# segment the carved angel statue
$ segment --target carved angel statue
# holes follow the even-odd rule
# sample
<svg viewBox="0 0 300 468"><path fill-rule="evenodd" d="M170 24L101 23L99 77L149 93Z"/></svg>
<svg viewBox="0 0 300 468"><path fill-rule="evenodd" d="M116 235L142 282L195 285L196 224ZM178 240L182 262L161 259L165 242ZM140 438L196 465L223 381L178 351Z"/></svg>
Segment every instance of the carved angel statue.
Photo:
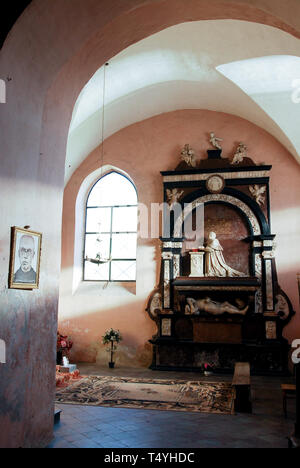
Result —
<svg viewBox="0 0 300 468"><path fill-rule="evenodd" d="M169 189L166 190L167 198L169 206L172 207L173 205L173 204L177 203L184 193L184 191L179 191L176 188L171 190Z"/></svg>
<svg viewBox="0 0 300 468"><path fill-rule="evenodd" d="M181 153L181 157L184 162L186 162L186 164L194 168L196 167L195 153L194 152L192 148L191 149L189 144L186 144L183 149Z"/></svg>
<svg viewBox="0 0 300 468"><path fill-rule="evenodd" d="M245 276L245 274L231 268L225 261L223 254L223 248L220 243L216 236L216 233L210 231L206 245L204 249L206 253L205 258L205 276L210 277L241 277Z"/></svg>
<svg viewBox="0 0 300 468"><path fill-rule="evenodd" d="M221 150L222 149L221 144L221 143L223 140L224 139L217 138L213 132L211 133L210 134L210 143L216 148Z"/></svg>
<svg viewBox="0 0 300 468"><path fill-rule="evenodd" d="M290 314L290 311L288 303L284 296L283 296L280 294L276 296L277 302L275 309L276 312L279 316L281 320L287 320Z"/></svg>
<svg viewBox="0 0 300 468"><path fill-rule="evenodd" d="M247 147L245 144L241 143L240 143L233 158L231 162L232 165L235 165L240 163L243 162L244 158L248 157L247 152Z"/></svg>
<svg viewBox="0 0 300 468"><path fill-rule="evenodd" d="M249 186L249 190L253 197L260 206L264 205L265 203L265 198L266 186L263 186L256 185L252 186Z"/></svg>
<svg viewBox="0 0 300 468"><path fill-rule="evenodd" d="M156 291L153 295L149 302L147 310L150 315L152 319L156 318L158 314L162 313L162 297L160 292L158 291Z"/></svg>
<svg viewBox="0 0 300 468"><path fill-rule="evenodd" d="M185 308L185 315L200 315L201 312L205 312L214 315L221 315L227 313L232 315L236 314L245 315L249 309L249 305L245 306L244 308L240 308L233 305L226 301L221 303L221 302L214 301L208 297L196 300L192 298L187 298L187 304ZM241 301L237 301L237 303Z"/></svg>

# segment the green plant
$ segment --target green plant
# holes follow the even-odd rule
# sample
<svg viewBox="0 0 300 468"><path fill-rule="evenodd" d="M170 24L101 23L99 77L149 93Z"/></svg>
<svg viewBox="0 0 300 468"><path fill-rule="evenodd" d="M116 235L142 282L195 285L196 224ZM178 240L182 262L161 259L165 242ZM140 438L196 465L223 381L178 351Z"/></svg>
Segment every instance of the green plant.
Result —
<svg viewBox="0 0 300 468"><path fill-rule="evenodd" d="M111 328L110 330L106 331L102 338L102 342L105 346L106 345L110 344L110 348L106 351L110 352L110 362L113 363L113 358L114 354L117 349L117 344L123 339L119 330L115 330Z"/></svg>

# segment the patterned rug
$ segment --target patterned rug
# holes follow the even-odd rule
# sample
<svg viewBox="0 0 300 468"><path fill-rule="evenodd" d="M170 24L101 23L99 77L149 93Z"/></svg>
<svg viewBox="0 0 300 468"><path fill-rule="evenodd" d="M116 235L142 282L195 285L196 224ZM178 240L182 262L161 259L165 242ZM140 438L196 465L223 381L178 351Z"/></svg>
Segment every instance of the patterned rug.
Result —
<svg viewBox="0 0 300 468"><path fill-rule="evenodd" d="M234 391L230 383L211 383L196 381L170 380L112 377L89 376L70 384L67 388L58 388L56 394L56 403L112 407L136 408L158 410L166 410L200 412L210 413L233 414Z"/></svg>

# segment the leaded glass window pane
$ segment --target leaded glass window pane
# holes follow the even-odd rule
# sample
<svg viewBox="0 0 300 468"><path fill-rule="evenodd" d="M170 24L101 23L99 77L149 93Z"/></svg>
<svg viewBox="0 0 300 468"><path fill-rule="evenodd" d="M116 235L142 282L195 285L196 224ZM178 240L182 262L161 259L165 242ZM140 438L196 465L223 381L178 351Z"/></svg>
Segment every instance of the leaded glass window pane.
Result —
<svg viewBox="0 0 300 468"><path fill-rule="evenodd" d="M125 177L115 172L113 172L105 176L96 183L90 193L87 206L89 207L94 206L112 206L137 205L137 194L135 189L132 183Z"/></svg>
<svg viewBox="0 0 300 468"><path fill-rule="evenodd" d="M138 221L137 194L134 185L125 177L120 174L113 172L99 180L92 189L87 200L84 260L84 280L89 281L136 281L137 225ZM106 263L95 264L98 258ZM88 256L90 261L85 260Z"/></svg>
<svg viewBox="0 0 300 468"><path fill-rule="evenodd" d="M85 280L88 281L109 281L109 263L98 265L86 261L85 264Z"/></svg>
<svg viewBox="0 0 300 468"><path fill-rule="evenodd" d="M111 228L111 208L88 208L87 211L86 228L86 232L94 233L103 232L110 232Z"/></svg>
<svg viewBox="0 0 300 468"><path fill-rule="evenodd" d="M111 280L114 281L135 281L136 277L136 262L134 261L112 261L111 264Z"/></svg>
<svg viewBox="0 0 300 468"><path fill-rule="evenodd" d="M86 234L85 257L88 257L96 260L98 253L102 259L109 259L110 255L110 234L100 234L102 235L94 234Z"/></svg>
<svg viewBox="0 0 300 468"><path fill-rule="evenodd" d="M113 223L112 232L136 232L137 228L137 207L123 207L121 208L114 208L113 215Z"/></svg>
<svg viewBox="0 0 300 468"><path fill-rule="evenodd" d="M135 234L112 234L112 259L135 259L136 255L137 235Z"/></svg>

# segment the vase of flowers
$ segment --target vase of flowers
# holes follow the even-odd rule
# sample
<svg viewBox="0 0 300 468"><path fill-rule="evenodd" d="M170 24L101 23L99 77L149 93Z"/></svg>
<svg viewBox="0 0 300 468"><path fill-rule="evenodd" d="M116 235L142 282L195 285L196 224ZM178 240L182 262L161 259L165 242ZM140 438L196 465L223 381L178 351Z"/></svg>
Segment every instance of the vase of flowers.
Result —
<svg viewBox="0 0 300 468"><path fill-rule="evenodd" d="M105 345L109 345L108 349L106 350L110 353L110 357L109 368L113 369L115 365L114 357L115 351L116 353L118 343L123 339L119 330L115 330L111 328L110 330L106 331L102 338L102 343Z"/></svg>
<svg viewBox="0 0 300 468"><path fill-rule="evenodd" d="M211 376L213 373L213 366L211 364L207 363L205 363L204 366L204 375L207 376Z"/></svg>
<svg viewBox="0 0 300 468"><path fill-rule="evenodd" d="M69 353L73 346L73 342L68 338L68 336L61 335L59 331L57 333L57 365L62 365L63 357L65 357L69 358Z"/></svg>

